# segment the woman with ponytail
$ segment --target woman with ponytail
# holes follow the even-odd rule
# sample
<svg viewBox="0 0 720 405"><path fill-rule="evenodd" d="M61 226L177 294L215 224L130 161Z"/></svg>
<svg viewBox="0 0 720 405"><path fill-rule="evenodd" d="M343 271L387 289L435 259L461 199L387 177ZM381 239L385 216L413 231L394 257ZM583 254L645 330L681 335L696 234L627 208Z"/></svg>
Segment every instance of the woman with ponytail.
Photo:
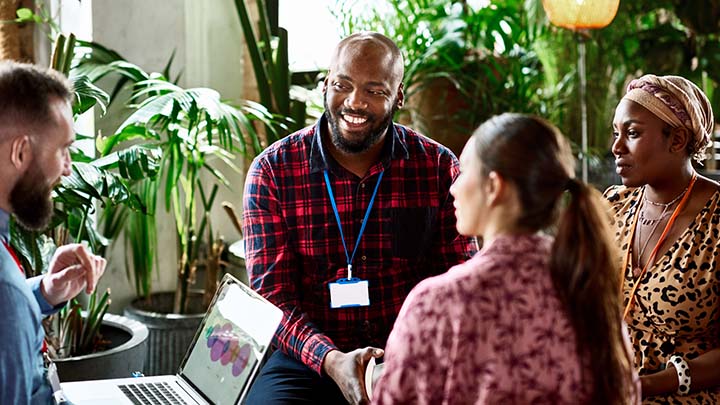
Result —
<svg viewBox="0 0 720 405"><path fill-rule="evenodd" d="M638 404L639 394L620 311L620 274L605 206L598 192L574 178L574 162L566 140L552 124L534 116L503 113L482 124L467 143L460 158L461 173L451 189L455 202L458 232L483 238L484 246L470 261L452 268L447 273L421 282L407 297L386 346L384 372L375 389L374 404ZM554 228L555 238L542 232Z"/></svg>

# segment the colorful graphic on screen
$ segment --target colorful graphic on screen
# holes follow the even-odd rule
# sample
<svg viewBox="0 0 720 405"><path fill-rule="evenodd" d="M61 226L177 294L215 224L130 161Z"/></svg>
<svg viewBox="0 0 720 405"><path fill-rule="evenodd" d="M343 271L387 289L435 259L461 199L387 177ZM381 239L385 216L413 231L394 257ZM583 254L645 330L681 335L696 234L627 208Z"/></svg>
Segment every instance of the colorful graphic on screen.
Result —
<svg viewBox="0 0 720 405"><path fill-rule="evenodd" d="M238 335L234 333L232 324L228 322L222 325L218 324L207 328L205 334L207 341L207 346L210 350L210 359L214 362L220 361L222 365L231 365L232 375L237 378L245 369L248 364L248 361L251 355L251 345L247 343L240 344Z"/></svg>

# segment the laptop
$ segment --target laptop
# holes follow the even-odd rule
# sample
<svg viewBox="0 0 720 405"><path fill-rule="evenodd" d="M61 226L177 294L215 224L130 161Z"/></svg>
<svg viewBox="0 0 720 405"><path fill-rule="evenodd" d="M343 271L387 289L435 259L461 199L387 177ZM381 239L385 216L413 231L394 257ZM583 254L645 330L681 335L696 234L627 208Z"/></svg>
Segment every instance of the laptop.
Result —
<svg viewBox="0 0 720 405"><path fill-rule="evenodd" d="M61 384L64 397L74 405L147 404L235 404L243 401L269 347L272 338L282 318L282 311L228 273L222 281L176 375L70 382Z"/></svg>

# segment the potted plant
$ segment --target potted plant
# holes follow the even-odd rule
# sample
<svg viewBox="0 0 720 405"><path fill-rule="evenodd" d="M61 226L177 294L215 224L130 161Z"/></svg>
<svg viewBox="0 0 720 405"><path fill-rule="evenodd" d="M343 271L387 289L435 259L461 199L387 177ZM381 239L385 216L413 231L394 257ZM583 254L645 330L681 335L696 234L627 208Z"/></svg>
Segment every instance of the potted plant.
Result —
<svg viewBox="0 0 720 405"><path fill-rule="evenodd" d="M116 52L95 45L89 46L80 66L96 81L114 71L129 81L133 89L128 103L131 113L111 136L99 138L100 154L106 155L130 143L160 150L161 158L157 177L144 179L131 186L147 208L146 212L133 211L123 207L107 216L113 222L122 223L132 276L138 297L126 310L125 314L146 324L151 329L146 375L174 373L208 305L202 301L202 293L192 294L200 264L210 264L205 283L210 297L218 277L216 264L222 249L213 232L209 214L219 186L231 186L216 164L220 163L231 170L239 170L234 163L236 154L251 155L261 150L260 140L254 126L258 121L273 135L277 121L262 105L248 101L239 106L223 101L217 91L207 88L183 88L169 80L166 74L148 74L124 60ZM177 267L172 269L177 277L175 292L156 292L151 289L157 253L157 219L155 215L158 202L172 217L177 249Z"/></svg>
<svg viewBox="0 0 720 405"><path fill-rule="evenodd" d="M109 303L109 290L106 290L100 299L96 301L96 293L91 294L86 311L76 298L59 312L58 316L52 318L51 330L56 331L56 335L48 335L50 352L56 363L60 380L64 382L112 378L125 378L144 368L147 349L146 344L149 333L147 327L141 323L123 316L106 313Z"/></svg>

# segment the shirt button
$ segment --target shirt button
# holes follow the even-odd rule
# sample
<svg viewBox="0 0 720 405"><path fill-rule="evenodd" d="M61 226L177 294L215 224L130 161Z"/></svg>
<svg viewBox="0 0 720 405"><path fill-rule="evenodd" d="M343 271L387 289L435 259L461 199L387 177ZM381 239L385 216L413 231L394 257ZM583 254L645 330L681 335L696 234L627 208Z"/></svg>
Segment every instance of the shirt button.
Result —
<svg viewBox="0 0 720 405"><path fill-rule="evenodd" d="M361 255L361 260L364 261L366 261L367 258L364 254L362 257Z"/></svg>
<svg viewBox="0 0 720 405"><path fill-rule="evenodd" d="M366 185L367 184L363 183L361 184L361 188L363 188L364 189Z"/></svg>

